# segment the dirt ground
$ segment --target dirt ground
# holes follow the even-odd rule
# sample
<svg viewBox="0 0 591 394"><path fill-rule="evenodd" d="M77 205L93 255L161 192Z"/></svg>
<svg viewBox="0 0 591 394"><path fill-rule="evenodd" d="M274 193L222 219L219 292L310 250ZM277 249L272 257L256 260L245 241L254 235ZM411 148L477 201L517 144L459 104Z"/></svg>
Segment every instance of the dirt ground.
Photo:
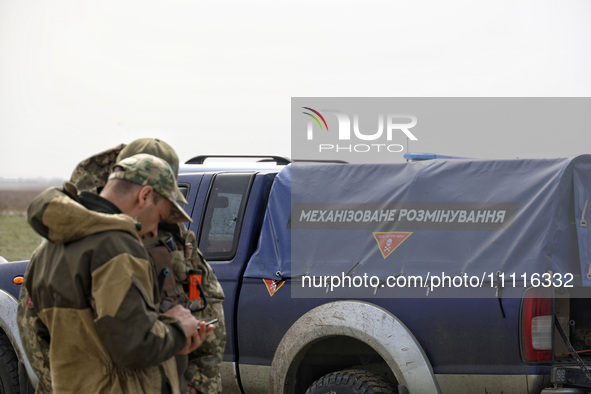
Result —
<svg viewBox="0 0 591 394"><path fill-rule="evenodd" d="M6 215L15 214L24 214L28 205L42 190L38 190L0 190L0 214Z"/></svg>

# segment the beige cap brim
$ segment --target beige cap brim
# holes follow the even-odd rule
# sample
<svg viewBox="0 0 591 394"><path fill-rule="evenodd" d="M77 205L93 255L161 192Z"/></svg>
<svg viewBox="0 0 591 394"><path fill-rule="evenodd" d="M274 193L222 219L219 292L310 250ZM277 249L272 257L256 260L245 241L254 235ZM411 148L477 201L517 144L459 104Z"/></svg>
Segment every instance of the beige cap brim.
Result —
<svg viewBox="0 0 591 394"><path fill-rule="evenodd" d="M192 222L192 220L188 214L184 210L179 203L179 202L186 205L188 203L178 187L178 186L175 182L175 185L173 193L176 197L176 201L172 199L168 199L172 204L172 208L170 216L165 220L170 223Z"/></svg>
<svg viewBox="0 0 591 394"><path fill-rule="evenodd" d="M179 204L178 202L169 200L172 204L172 208L170 216L166 219L167 222L172 223L192 222L192 219L190 217Z"/></svg>

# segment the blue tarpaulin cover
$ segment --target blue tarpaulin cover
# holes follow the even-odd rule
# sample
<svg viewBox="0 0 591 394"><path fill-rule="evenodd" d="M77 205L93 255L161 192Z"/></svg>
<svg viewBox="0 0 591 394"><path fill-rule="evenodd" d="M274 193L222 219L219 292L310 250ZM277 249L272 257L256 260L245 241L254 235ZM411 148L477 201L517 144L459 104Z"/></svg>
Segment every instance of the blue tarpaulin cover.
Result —
<svg viewBox="0 0 591 394"><path fill-rule="evenodd" d="M247 267L245 277L279 279L304 275L335 275L351 272L370 272L381 277L392 275L424 275L436 272L452 275L478 275L501 272L507 276L548 272L574 275L574 284L589 286L591 282L587 277L591 260L591 207L587 207L591 194L591 155L553 159L483 160L442 159L395 164L375 164L353 165L346 164L290 165L278 174L272 188L258 246Z"/></svg>

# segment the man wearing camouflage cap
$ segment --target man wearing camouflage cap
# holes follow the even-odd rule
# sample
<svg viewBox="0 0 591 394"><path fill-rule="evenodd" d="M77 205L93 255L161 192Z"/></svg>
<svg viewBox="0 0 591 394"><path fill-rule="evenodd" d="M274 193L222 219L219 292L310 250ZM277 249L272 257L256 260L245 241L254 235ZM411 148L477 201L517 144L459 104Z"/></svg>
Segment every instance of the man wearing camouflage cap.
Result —
<svg viewBox="0 0 591 394"><path fill-rule="evenodd" d="M157 222L155 230L156 232L158 223L165 221L172 223L192 222L191 218L187 215L179 203L187 204L187 202L178 188L175 176L171 167L163 159L147 154L138 154L119 161L115 166L115 170L109 175L109 180L122 180L143 186L148 185L152 187L153 191L165 197L171 203L170 213ZM154 233L153 239L158 234Z"/></svg>
<svg viewBox="0 0 591 394"><path fill-rule="evenodd" d="M206 309L192 314L198 319L210 320L215 318L219 320L214 329L205 339L202 345L188 356L177 356L177 362L181 373L179 379L184 388L187 382L192 392L207 394L221 393L221 376L220 369L226 341L226 335L223 308L224 293L211 267L206 261L198 248L194 233L187 230L184 224L160 223L157 238L148 238L143 241L150 254L154 263L157 276L165 269L173 273L165 277L161 291L162 305L161 312L172 305L187 305L188 298L185 290L188 270L199 269L203 274L202 286L208 301ZM101 190L108 176L113 163L139 153L148 153L166 160L178 177L179 159L172 147L162 140L153 138L139 138L126 145L122 144L93 156L80 163L74 171L71 179L79 189L97 192Z"/></svg>
<svg viewBox="0 0 591 394"><path fill-rule="evenodd" d="M137 155L118 162L100 195L87 192L79 193L73 184L67 183L61 188L50 188L35 198L28 208L28 221L38 233L47 239L34 253L27 269L19 300L18 315L19 330L25 351L39 379L37 392L146 392L179 393L179 385L173 356L190 352L200 345L210 328L196 320L187 309L178 306L163 314L157 313L157 289L151 263L141 240L156 235L159 222L166 220L177 222L190 220L177 202L183 202L172 168L163 160L150 155Z"/></svg>

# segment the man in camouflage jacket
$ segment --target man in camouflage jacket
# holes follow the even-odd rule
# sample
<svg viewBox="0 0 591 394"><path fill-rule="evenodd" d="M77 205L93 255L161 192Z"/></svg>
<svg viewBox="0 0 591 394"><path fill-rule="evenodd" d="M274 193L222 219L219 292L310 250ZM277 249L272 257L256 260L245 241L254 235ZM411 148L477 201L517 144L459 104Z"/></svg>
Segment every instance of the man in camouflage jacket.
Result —
<svg viewBox="0 0 591 394"><path fill-rule="evenodd" d="M130 392L179 393L179 386L173 355L192 351L203 341L208 330L203 322L199 324L189 311L179 306L165 314L158 313L158 295L153 268L141 239L156 236L159 221L181 222L190 220L176 201L184 202L171 167L163 160L150 155L138 155L120 161L101 194L81 193L69 182L61 188L51 188L40 194L28 207L28 219L31 226L47 240L35 251L27 270L19 299L18 316L19 331L26 354L39 379L37 392L76 393L86 392L107 393Z"/></svg>
<svg viewBox="0 0 591 394"><path fill-rule="evenodd" d="M226 334L223 307L224 293L211 267L206 261L198 248L194 233L181 224L161 223L157 238L144 240L144 244L148 250L154 263L157 276L166 268L173 273L165 277L161 291L164 309L174 305L188 305L188 299L186 291L187 283L187 272L192 269L199 269L203 272L202 286L208 302L206 309L192 314L199 320L219 319L213 331L207 335L200 347L186 357L177 357L177 363L180 371L184 371L179 377L182 387L186 387L186 382L194 392L208 394L222 393L220 368L226 341ZM179 159L173 148L162 140L151 138L140 138L126 145L122 144L95 155L81 162L72 173L71 181L81 190L98 192L104 185L113 164L117 161L138 153L147 153L161 158L169 163L178 177Z"/></svg>

